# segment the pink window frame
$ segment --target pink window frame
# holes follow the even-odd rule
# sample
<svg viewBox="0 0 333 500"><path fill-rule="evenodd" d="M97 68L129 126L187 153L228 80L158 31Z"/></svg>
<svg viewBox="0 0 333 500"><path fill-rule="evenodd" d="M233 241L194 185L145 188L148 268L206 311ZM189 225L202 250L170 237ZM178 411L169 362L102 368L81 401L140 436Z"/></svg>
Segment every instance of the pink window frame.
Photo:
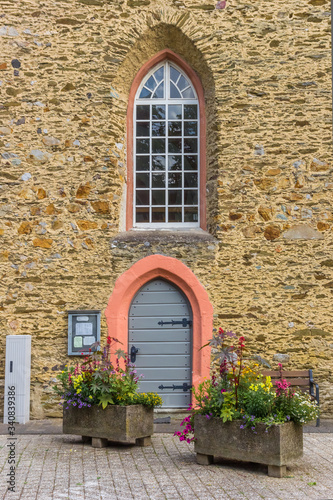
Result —
<svg viewBox="0 0 333 500"><path fill-rule="evenodd" d="M143 65L136 75L132 83L129 95L127 114L127 191L126 214L126 230L133 229L133 160L133 116L135 97L138 89L145 75L155 66L165 60L173 61L185 72L190 79L196 91L199 103L200 131L200 226L202 230L207 230L206 219L206 127L205 104L203 88L200 80L198 76L185 60L169 49L165 49L157 53L157 54Z"/></svg>

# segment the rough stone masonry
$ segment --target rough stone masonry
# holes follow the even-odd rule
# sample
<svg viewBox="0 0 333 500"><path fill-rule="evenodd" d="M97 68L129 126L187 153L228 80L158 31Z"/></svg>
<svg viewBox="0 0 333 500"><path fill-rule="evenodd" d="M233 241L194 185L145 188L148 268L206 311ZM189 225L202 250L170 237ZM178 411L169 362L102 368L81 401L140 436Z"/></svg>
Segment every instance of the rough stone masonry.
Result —
<svg viewBox="0 0 333 500"><path fill-rule="evenodd" d="M72 309L105 309L116 279L138 259L158 252L186 263L205 287L214 307L216 327L223 326L245 336L250 353L261 355L274 366L281 360L287 369L313 368L320 385L323 416L332 416L333 290L333 214L330 27L330 0L227 0L224 8L216 9L216 0L0 0L0 309L1 355L0 377L4 378L4 354L6 334L32 334L31 414L35 419L60 415L51 388L56 374L67 361L67 310ZM131 82L144 63L165 47L183 57L201 79L205 95L207 123L207 237L199 239L173 236L160 239L148 234L138 238L124 232L126 184L126 111ZM106 323L102 314L102 338L106 338Z"/></svg>

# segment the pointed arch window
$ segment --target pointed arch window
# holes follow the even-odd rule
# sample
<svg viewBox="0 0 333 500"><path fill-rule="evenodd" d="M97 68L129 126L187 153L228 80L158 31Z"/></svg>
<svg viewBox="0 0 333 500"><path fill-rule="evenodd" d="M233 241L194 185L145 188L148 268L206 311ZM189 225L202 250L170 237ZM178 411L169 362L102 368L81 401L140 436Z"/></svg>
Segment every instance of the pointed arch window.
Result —
<svg viewBox="0 0 333 500"><path fill-rule="evenodd" d="M165 61L156 65L144 77L137 89L134 101L133 118L133 226L139 228L200 227L200 114L198 97L193 84L184 71L173 62Z"/></svg>

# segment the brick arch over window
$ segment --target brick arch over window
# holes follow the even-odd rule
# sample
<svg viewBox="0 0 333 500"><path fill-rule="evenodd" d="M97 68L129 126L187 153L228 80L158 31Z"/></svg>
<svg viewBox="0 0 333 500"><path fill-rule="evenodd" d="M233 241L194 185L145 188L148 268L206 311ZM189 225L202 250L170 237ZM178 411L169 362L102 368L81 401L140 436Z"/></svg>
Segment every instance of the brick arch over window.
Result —
<svg viewBox="0 0 333 500"><path fill-rule="evenodd" d="M156 278L163 278L175 285L185 294L191 306L193 314L193 322L192 383L195 387L202 381L203 377L208 377L210 369L210 348L200 349L211 338L213 322L213 308L206 291L192 271L177 259L160 255L153 255L141 259L119 277L116 282L105 312L109 335L118 339L123 344L122 348L127 350L128 342L128 319L129 309L134 296L143 285Z"/></svg>
<svg viewBox="0 0 333 500"><path fill-rule="evenodd" d="M198 98L199 106L200 130L200 136L199 140L200 146L200 207L199 211L200 217L200 226L203 230L207 230L206 215L206 126L205 103L203 87L199 78L193 69L188 65L186 61L170 49L164 49L158 53L143 65L136 75L132 83L129 95L127 114L127 192L126 215L126 230L133 228L133 166L133 129L134 125L133 120L133 116L135 97L138 89L144 78L153 67L166 60L173 62L186 73L194 87Z"/></svg>

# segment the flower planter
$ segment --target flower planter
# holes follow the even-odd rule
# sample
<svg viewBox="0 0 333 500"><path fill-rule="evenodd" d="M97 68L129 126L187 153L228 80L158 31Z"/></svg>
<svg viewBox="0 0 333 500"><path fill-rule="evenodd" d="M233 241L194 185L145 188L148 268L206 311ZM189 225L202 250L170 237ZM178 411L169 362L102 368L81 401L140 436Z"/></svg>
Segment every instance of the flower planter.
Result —
<svg viewBox="0 0 333 500"><path fill-rule="evenodd" d="M256 424L256 434L249 428L240 429L241 421L235 421L223 423L222 419L216 418L207 419L205 415L196 415L194 421L195 451L197 455L197 462L202 465L212 464L215 457L258 463L268 465L268 476L281 477L286 473L286 465L303 456L303 431L302 426L290 422L270 427L266 433L266 426L262 424Z"/></svg>
<svg viewBox="0 0 333 500"><path fill-rule="evenodd" d="M136 444L140 446L146 446L151 444L151 436L153 433L153 409L142 405L119 406L115 405L109 405L104 409L99 406L95 406L79 408L71 406L63 411L63 433L70 434L81 435L85 442L92 437L92 447L102 447L107 446L108 441L120 443Z"/></svg>

